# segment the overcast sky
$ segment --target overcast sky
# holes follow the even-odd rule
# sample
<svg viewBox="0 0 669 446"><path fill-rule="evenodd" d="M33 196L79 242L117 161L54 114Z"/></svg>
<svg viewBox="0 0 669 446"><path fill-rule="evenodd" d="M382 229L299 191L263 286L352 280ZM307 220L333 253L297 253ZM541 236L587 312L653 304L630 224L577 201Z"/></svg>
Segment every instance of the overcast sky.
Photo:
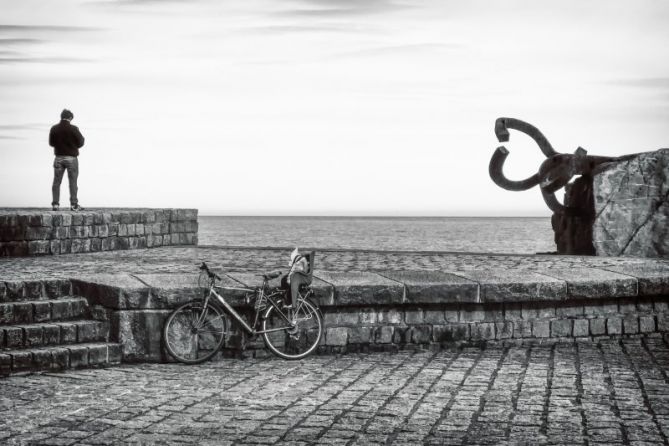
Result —
<svg viewBox="0 0 669 446"><path fill-rule="evenodd" d="M537 189L518 193L500 189L488 178L488 162L498 143L492 130L497 116L518 117L539 127L559 152L572 152L580 145L594 155L618 155L669 147L669 1L566 1L290 0L86 1L0 0L0 206L50 206L53 153L46 140L63 107L71 109L87 142L80 155L79 199L83 207L198 207L201 214L246 215L550 215ZM518 180L536 172L543 156L529 138L512 131L506 175ZM63 180L61 204L67 204L67 179Z"/></svg>

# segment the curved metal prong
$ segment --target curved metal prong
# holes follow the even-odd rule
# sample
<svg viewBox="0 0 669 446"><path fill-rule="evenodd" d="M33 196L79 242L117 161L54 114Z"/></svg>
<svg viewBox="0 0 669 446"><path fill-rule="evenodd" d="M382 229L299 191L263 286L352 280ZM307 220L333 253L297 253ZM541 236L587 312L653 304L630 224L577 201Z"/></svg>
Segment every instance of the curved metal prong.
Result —
<svg viewBox="0 0 669 446"><path fill-rule="evenodd" d="M509 134L508 129L514 129L524 133L531 137L537 144L546 157L550 157L556 155L557 153L544 135L537 128L530 124L521 120L513 118L499 117L495 123L495 133L499 142L505 142L509 141Z"/></svg>
<svg viewBox="0 0 669 446"><path fill-rule="evenodd" d="M531 188L540 183L540 178L538 173L524 180L518 181L509 180L503 173L503 166L509 152L504 146L500 146L495 151L490 161L489 168L489 173L492 180L499 186L505 189L513 191L523 191Z"/></svg>
<svg viewBox="0 0 669 446"><path fill-rule="evenodd" d="M555 196L555 194L541 189L542 196L546 204L554 213L559 214L570 216L574 216L579 214L578 209L566 206L560 203Z"/></svg>
<svg viewBox="0 0 669 446"><path fill-rule="evenodd" d="M495 134L499 142L508 142L510 135L508 131L506 121L511 118L498 118L495 122Z"/></svg>
<svg viewBox="0 0 669 446"><path fill-rule="evenodd" d="M544 160L539 169L540 183L540 187L543 192L554 193L567 185L574 175L573 156L571 155L560 154Z"/></svg>

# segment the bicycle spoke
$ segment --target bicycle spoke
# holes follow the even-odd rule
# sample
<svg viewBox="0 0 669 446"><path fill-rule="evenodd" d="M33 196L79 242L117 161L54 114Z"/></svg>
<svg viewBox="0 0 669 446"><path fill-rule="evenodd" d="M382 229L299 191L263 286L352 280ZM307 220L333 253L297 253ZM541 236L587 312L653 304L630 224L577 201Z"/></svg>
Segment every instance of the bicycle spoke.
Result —
<svg viewBox="0 0 669 446"><path fill-rule="evenodd" d="M295 317L291 326L286 325L281 313L273 308L269 313L263 324L263 330L276 330L282 328L282 330L267 332L262 335L269 349L279 356L288 359L299 359L311 353L317 346L322 334L322 321L314 306L307 301L300 299L295 313Z"/></svg>
<svg viewBox="0 0 669 446"><path fill-rule="evenodd" d="M215 327L211 327L207 328L203 327L199 329L198 328L198 333L206 333L219 334L223 334L227 332L223 329L219 329Z"/></svg>
<svg viewBox="0 0 669 446"><path fill-rule="evenodd" d="M201 362L211 357L218 351L225 341L227 321L223 312L215 306L209 305L204 309L202 303L193 302L181 306L169 316L164 328L164 337L167 350L174 358L182 362L189 363Z"/></svg>
<svg viewBox="0 0 669 446"><path fill-rule="evenodd" d="M209 324L211 324L215 321L222 321L225 319L225 315L222 314L207 320L208 325Z"/></svg>
<svg viewBox="0 0 669 446"><path fill-rule="evenodd" d="M201 312L202 311L195 308L194 307L190 313L189 311L190 321L190 327L193 328L197 327Z"/></svg>

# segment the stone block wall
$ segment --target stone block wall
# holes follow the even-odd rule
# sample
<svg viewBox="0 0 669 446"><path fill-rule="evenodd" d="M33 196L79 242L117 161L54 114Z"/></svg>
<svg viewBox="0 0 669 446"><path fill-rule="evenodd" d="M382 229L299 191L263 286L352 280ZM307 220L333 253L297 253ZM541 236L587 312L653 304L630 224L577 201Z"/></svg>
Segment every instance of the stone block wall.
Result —
<svg viewBox="0 0 669 446"><path fill-rule="evenodd" d="M110 324L93 313L86 299L73 293L71 281L63 279L47 279L49 280L0 281L0 376L17 373L118 364L122 358L121 344L109 342Z"/></svg>
<svg viewBox="0 0 669 446"><path fill-rule="evenodd" d="M0 211L0 256L26 256L49 255L146 248L161 246L180 245L197 245L197 209L96 209L81 212L61 211L57 212L34 210L6 209Z"/></svg>
<svg viewBox="0 0 669 446"><path fill-rule="evenodd" d="M487 342L518 341L542 342L647 335L669 332L669 299L663 296L654 298L584 300L560 303L553 302L531 303L448 304L435 306L413 307L371 307L323 308L326 328L325 335L320 348L321 352L336 353L371 350L392 350L413 346L442 346L467 343L478 344Z"/></svg>

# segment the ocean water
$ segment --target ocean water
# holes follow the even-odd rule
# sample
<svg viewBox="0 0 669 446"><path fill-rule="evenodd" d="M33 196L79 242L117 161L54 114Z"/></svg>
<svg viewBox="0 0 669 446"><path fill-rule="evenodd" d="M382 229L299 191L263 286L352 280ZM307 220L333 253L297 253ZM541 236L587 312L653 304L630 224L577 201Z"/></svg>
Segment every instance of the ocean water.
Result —
<svg viewBox="0 0 669 446"><path fill-rule="evenodd" d="M516 253L520 254L556 251L549 217L347 217L229 217L199 216L199 245L259 247L302 247L352 249L442 251L498 253Z"/></svg>

